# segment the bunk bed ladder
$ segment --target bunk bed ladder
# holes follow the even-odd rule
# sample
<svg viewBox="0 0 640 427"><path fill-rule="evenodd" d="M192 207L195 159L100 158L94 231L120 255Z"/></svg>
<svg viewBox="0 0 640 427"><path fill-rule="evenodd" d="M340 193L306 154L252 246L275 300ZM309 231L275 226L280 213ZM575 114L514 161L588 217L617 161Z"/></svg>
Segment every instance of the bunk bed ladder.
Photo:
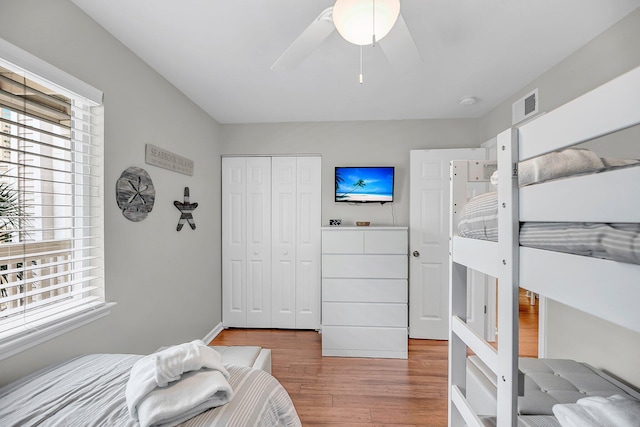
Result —
<svg viewBox="0 0 640 427"><path fill-rule="evenodd" d="M466 379L466 342L464 333L460 333L461 328L467 330L466 320L467 306L467 267L454 262L452 257L453 245L452 237L454 233L458 207L466 200L467 165L465 161L452 161L450 165L451 201L449 240L449 308L450 316L448 358L448 423L449 427L455 427L465 425L478 427L482 425L480 420L467 402L465 397ZM465 182L465 186L457 185L458 179Z"/></svg>
<svg viewBox="0 0 640 427"><path fill-rule="evenodd" d="M517 426L517 398L520 391L518 369L518 235L519 231L517 173L518 154L517 129L513 128L498 135L498 193L500 214L499 225L498 259L493 260L499 266L489 266L488 272L497 271L498 287L498 325L499 337L497 350L468 326L466 322L467 310L467 266L453 261L453 240L450 240L450 293L449 297L450 319L449 350L449 427L465 426L484 427L481 417L476 413L466 400L466 370L467 348L476 354L497 376L497 427ZM467 198L468 166L466 161L452 161L451 166L451 225L450 236L455 235L459 206L463 205Z"/></svg>
<svg viewBox="0 0 640 427"><path fill-rule="evenodd" d="M450 276L450 285L449 302L450 316L449 343L449 427L464 425L478 427L484 426L480 418L466 400L466 362L467 348L469 348L483 360L491 369L496 370L498 361L497 353L493 347L467 325L466 321L467 313L467 276L468 270L466 265L455 262L452 256L453 242L450 237ZM469 180L469 161L452 161L450 171L452 184L451 189L450 236L454 236L454 229L457 223L458 210L466 201L468 192L466 184Z"/></svg>

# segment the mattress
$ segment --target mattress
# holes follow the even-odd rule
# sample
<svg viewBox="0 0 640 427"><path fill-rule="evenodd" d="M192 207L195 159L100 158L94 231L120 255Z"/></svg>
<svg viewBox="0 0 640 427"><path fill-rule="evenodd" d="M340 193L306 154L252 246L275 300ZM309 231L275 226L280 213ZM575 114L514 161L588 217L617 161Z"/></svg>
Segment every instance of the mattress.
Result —
<svg viewBox="0 0 640 427"><path fill-rule="evenodd" d="M636 264L640 264L640 224L634 223L572 223L560 222L554 223L526 222L520 224L520 245L529 247L595 257ZM497 191L482 194L471 199L462 210L457 226L459 236L470 238L497 241L498 237L498 206Z"/></svg>
<svg viewBox="0 0 640 427"><path fill-rule="evenodd" d="M520 357L519 362L519 369L524 375L524 395L518 397L518 414L531 416L540 415L553 415L553 406L557 404L576 403L579 399L589 396L599 396L608 397L614 395L618 395L636 399L640 398L640 394L628 386L586 364L566 359L543 359ZM495 415L497 386L495 374L476 356L470 356L467 360L467 399L476 412L485 415Z"/></svg>
<svg viewBox="0 0 640 427"><path fill-rule="evenodd" d="M517 427L561 427L561 425L558 421L554 416L518 416L518 422ZM485 427L497 427L497 421L495 417L482 417L481 420Z"/></svg>
<svg viewBox="0 0 640 427"><path fill-rule="evenodd" d="M0 423L3 427L16 426L57 425L72 426L137 426L137 422L129 415L126 402L125 391L132 366L144 356L137 355L104 354L81 356L44 369L8 385L0 389ZM287 392L275 378L262 370L238 366L228 366L229 382L234 393L232 400L225 405L208 410L181 424L186 427L225 426L302 426L299 418Z"/></svg>

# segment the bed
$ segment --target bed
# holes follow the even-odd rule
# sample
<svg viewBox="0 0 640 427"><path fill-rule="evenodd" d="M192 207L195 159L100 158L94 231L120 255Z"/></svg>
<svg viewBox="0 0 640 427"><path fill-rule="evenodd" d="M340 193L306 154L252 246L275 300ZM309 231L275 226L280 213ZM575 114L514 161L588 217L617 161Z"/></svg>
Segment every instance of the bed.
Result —
<svg viewBox="0 0 640 427"><path fill-rule="evenodd" d="M474 426L559 425L555 417L531 415L518 417L518 396L523 394L524 377L518 368L518 290L520 286L532 291L640 333L640 312L637 308L640 292L636 279L640 277L639 250L640 197L636 197L640 180L640 167L629 164L606 165L590 173L580 172L571 176L545 178L534 184L518 182L525 162L636 125L640 122L640 68L636 68L563 106L518 127L511 128L498 135L498 186L496 194L484 196L484 206L493 210L493 217L482 216L481 225L474 230L473 218L462 219L463 227L462 236L456 227L468 201L466 181L476 181L470 162L456 161L451 164L452 189L450 259L449 424ZM497 351L466 325L467 269L473 269L498 278L498 325L500 339ZM497 397L496 417L488 420L480 417L466 399L467 353L472 351L496 377ZM587 234L597 235L596 242L605 245L598 248L579 240L579 248L565 248L568 239L565 234L560 241L547 246L549 236L558 236L558 228L587 223ZM610 243L598 227L613 231L615 245ZM527 236L529 224L546 238ZM551 224L550 230L538 229Z"/></svg>
<svg viewBox="0 0 640 427"><path fill-rule="evenodd" d="M146 356L139 355L116 354L91 354L77 357L41 370L0 389L0 426L62 425L67 426L137 426L141 425L129 414L126 395L132 368ZM301 426L300 421L288 394L276 379L263 370L239 365L227 365L228 381L234 395L228 403L207 410L175 425L199 427L210 426ZM172 399L162 404L169 406L176 402ZM190 391L188 387L184 394L189 397ZM184 382L184 378L175 383Z"/></svg>
<svg viewBox="0 0 640 427"><path fill-rule="evenodd" d="M519 242L521 246L536 248L631 263L640 264L640 224L636 223L568 222L521 222L519 230ZM562 151L549 153L520 163L518 167L518 182L520 187L578 175L601 173L623 168L640 167L640 161L636 159L600 158L592 150L570 148ZM457 236L498 242L498 191L490 191L471 198L457 214ZM496 172L491 177L492 184L497 185Z"/></svg>

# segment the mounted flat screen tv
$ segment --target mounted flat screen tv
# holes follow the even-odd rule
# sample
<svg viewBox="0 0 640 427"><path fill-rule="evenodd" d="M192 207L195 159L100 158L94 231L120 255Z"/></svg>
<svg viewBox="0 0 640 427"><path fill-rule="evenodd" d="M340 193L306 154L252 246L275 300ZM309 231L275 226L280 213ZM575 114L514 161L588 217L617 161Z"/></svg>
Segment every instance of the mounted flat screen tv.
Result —
<svg viewBox="0 0 640 427"><path fill-rule="evenodd" d="M394 167L335 167L335 202L362 203L372 203L370 202L384 203L393 202L394 188Z"/></svg>

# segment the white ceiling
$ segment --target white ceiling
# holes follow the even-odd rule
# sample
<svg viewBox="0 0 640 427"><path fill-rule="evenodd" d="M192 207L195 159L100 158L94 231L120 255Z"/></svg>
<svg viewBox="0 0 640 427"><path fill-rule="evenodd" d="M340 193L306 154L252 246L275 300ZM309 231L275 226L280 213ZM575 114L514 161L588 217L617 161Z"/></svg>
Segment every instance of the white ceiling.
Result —
<svg viewBox="0 0 640 427"><path fill-rule="evenodd" d="M389 62L379 46L363 48L364 85L358 84L359 48L346 42L335 31L294 71L272 71L270 67L305 28L326 8L334 3L330 0L71 0L220 123L243 123L410 119L480 117L639 6L639 0L401 0L401 12L424 62L409 69L399 69ZM478 97L479 102L472 106L459 105L459 99L468 96Z"/></svg>

